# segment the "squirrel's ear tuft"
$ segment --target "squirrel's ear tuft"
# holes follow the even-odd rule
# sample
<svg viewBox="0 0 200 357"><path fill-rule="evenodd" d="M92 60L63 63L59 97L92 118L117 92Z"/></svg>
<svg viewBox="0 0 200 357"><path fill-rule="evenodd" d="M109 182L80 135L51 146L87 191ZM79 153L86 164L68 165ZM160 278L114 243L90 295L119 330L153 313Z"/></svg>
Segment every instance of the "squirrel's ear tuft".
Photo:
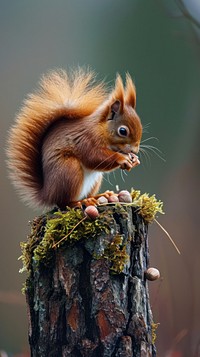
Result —
<svg viewBox="0 0 200 357"><path fill-rule="evenodd" d="M115 87L112 93L112 98L113 102L112 106L117 107L118 107L117 110L115 110L111 108L114 112L117 112L119 109L121 114L122 113L124 108L124 88L121 76L118 73L116 79L115 83Z"/></svg>
<svg viewBox="0 0 200 357"><path fill-rule="evenodd" d="M136 104L136 89L134 84L132 80L130 75L127 72L126 77L126 81L125 96L125 100L126 104L131 106L131 107L135 108Z"/></svg>

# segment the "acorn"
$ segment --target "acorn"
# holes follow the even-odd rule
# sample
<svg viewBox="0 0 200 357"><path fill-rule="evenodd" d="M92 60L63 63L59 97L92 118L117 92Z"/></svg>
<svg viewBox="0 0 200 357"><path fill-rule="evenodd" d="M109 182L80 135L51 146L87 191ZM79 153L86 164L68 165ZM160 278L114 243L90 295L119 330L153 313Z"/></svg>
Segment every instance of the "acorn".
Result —
<svg viewBox="0 0 200 357"><path fill-rule="evenodd" d="M145 274L146 279L152 281L154 281L160 278L160 273L158 269L151 267L147 269L144 274Z"/></svg>
<svg viewBox="0 0 200 357"><path fill-rule="evenodd" d="M126 190L121 190L123 191L120 191L118 195L119 201L119 202L132 203L132 198L130 193Z"/></svg>
<svg viewBox="0 0 200 357"><path fill-rule="evenodd" d="M94 220L99 216L99 212L97 208L94 206L90 205L86 207L85 211L84 211L87 216L93 220Z"/></svg>

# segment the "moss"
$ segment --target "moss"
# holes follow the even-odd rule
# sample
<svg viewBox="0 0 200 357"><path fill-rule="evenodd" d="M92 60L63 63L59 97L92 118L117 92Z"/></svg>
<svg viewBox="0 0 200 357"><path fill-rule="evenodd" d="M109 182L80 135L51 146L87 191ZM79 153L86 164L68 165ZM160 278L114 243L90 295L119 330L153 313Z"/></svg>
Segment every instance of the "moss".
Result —
<svg viewBox="0 0 200 357"><path fill-rule="evenodd" d="M163 202L159 200L156 199L155 195L149 196L149 194L145 193L141 195L140 191L134 190L132 188L131 194L134 206L137 207L138 212L143 218L147 223L151 223L155 220L157 213L164 214L163 209Z"/></svg>
<svg viewBox="0 0 200 357"><path fill-rule="evenodd" d="M22 252L22 254L19 258L19 260L22 260L23 266L21 270L20 268L20 273L30 269L32 261L32 257L34 253L35 248L36 249L44 234L46 222L47 220L47 215L42 215L44 216L36 217L31 224L31 233L26 242L21 242L20 244Z"/></svg>
<svg viewBox="0 0 200 357"><path fill-rule="evenodd" d="M118 274L123 272L125 266L129 259L129 255L127 253L127 242L125 245L124 240L124 239L122 235L116 235L112 241L105 250L103 256L104 258L108 259L111 263L110 269L112 273Z"/></svg>
<svg viewBox="0 0 200 357"><path fill-rule="evenodd" d="M90 219L85 219L84 212L80 209L69 209L65 212L57 211L52 214L47 214L35 219L32 224L31 234L30 235L27 242L22 242L21 244L22 254L20 258L23 263L23 267L20 272L29 271L33 260L37 267L40 263L49 264L54 254L55 249L61 248L67 244L73 244L82 239L86 239L89 237L94 237L102 231L109 231L108 223L104 218L103 213L100 217L93 221Z"/></svg>
<svg viewBox="0 0 200 357"><path fill-rule="evenodd" d="M34 219L31 226L31 233L27 241L21 243L22 254L20 258L23 263L23 267L20 272L30 271L33 261L36 267L41 263L48 265L51 261L54 255L56 249L62 249L68 244L74 244L78 241L97 236L103 231L109 234L110 230L108 215L109 216L109 211L102 212L96 220L86 219L82 210L80 209L71 209L69 208L63 212L59 210L53 211ZM131 194L133 202L120 204L121 203L116 203L116 207L120 210L120 214L127 214L127 213L123 206L134 206L139 213L147 223L153 222L157 213L163 213L163 203L155 198L155 195L151 196L145 193L141 195L140 191L132 190ZM126 246L123 242L123 236L117 235L108 245L101 256L108 259L111 263L111 271L115 273L121 273L128 260L128 255L126 251ZM112 211L109 217L112 217Z"/></svg>
<svg viewBox="0 0 200 357"><path fill-rule="evenodd" d="M157 329L159 325L159 323L154 323L154 321L151 325L152 331L152 343L154 346L157 337L156 332Z"/></svg>
<svg viewBox="0 0 200 357"><path fill-rule="evenodd" d="M22 294L25 295L25 294L27 290L27 282L24 282L21 289Z"/></svg>

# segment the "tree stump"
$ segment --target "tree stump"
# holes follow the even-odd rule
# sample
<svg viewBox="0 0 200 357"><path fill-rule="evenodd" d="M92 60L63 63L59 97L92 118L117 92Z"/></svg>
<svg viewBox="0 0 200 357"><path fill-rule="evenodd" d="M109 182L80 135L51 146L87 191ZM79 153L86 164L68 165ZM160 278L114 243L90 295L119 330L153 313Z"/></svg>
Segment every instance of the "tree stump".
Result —
<svg viewBox="0 0 200 357"><path fill-rule="evenodd" d="M148 237L148 225L133 207L116 205L100 207L100 221L102 216L110 229L103 230L95 236L90 234L85 238L51 249L51 259L44 258L38 263L32 253L39 243L43 239L46 222L46 218L40 218L40 224L35 225L34 232L35 242L31 249L31 258L29 266L29 275L26 282L26 293L29 322L29 340L32 357L127 357L156 356L156 350L152 338L152 326L153 322L149 299L147 282L144 274L149 264Z"/></svg>

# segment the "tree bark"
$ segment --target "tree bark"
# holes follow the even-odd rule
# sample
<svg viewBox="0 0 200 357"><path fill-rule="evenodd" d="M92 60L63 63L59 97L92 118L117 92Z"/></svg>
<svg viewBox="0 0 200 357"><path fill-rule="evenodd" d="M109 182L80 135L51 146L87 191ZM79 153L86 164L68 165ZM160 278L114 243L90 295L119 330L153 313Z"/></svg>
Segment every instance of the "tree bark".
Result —
<svg viewBox="0 0 200 357"><path fill-rule="evenodd" d="M53 259L47 268L42 262L38 267L32 258L29 277L26 282L26 293L29 321L29 340L32 357L127 357L156 356L156 350L152 340L152 326L153 320L150 306L147 282L144 274L149 264L148 239L148 226L133 207L106 206L99 208L99 211L108 214L109 219L110 233L103 232L98 236L81 240L73 244L67 244L63 247L55 249ZM119 235L123 241L122 245L128 258L124 260L124 265L120 273L113 272L112 265L116 263L117 256L106 256L105 252L108 242L114 251L115 239ZM40 229L38 235L42 234Z"/></svg>

